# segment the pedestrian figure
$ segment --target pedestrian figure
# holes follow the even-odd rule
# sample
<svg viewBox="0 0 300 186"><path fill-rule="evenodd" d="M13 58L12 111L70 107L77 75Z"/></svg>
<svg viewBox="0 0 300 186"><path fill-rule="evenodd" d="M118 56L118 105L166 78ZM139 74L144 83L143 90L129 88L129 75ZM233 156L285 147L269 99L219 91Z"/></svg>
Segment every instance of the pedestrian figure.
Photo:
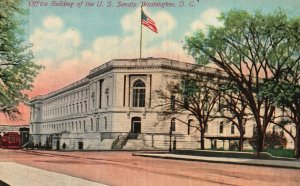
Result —
<svg viewBox="0 0 300 186"><path fill-rule="evenodd" d="M176 149L176 145L177 141L176 140L176 136L173 141L173 148L174 152Z"/></svg>
<svg viewBox="0 0 300 186"><path fill-rule="evenodd" d="M66 148L66 144L64 142L62 146L65 151Z"/></svg>

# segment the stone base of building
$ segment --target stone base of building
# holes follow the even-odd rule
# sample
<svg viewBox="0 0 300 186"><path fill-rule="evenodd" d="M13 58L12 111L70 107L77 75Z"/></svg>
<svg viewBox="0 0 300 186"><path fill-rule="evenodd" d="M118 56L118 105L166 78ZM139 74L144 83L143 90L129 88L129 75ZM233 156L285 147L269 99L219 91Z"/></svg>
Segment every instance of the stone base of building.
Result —
<svg viewBox="0 0 300 186"><path fill-rule="evenodd" d="M170 138L169 134L142 134L120 133L62 133L58 134L51 134L33 135L33 140L35 147L46 148L50 148L56 150L169 150L170 146ZM182 149L198 149L200 145L199 138L186 135L172 135L171 140L171 148Z"/></svg>
<svg viewBox="0 0 300 186"><path fill-rule="evenodd" d="M170 134L164 134L150 133L144 134L122 133L107 132L105 133L95 132L93 133L68 133L32 135L32 139L35 145L35 147L52 149L55 150L169 150L171 143L171 149L200 149L200 145L199 136L185 135L180 134L172 135L170 141ZM229 140L209 139L205 138L205 149L211 149L238 150L238 140ZM243 150L251 150L252 148L248 141L249 140L245 140L243 146Z"/></svg>

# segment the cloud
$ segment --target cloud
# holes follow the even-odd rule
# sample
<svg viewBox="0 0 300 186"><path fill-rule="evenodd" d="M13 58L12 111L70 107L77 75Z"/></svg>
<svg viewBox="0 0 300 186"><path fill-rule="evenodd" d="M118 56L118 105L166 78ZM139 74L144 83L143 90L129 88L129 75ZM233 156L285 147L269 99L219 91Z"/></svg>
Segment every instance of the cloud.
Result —
<svg viewBox="0 0 300 186"><path fill-rule="evenodd" d="M44 27L50 30L55 29L53 30L61 29L63 26L63 22L59 17L55 16L48 16L44 21L43 23Z"/></svg>
<svg viewBox="0 0 300 186"><path fill-rule="evenodd" d="M208 25L221 26L222 26L223 23L217 19L220 15L221 13L218 9L212 8L210 9L208 9L201 14L199 19L195 21L191 24L190 31L185 34L186 35L192 35L190 34L198 30L203 30L201 31L207 32Z"/></svg>
<svg viewBox="0 0 300 186"><path fill-rule="evenodd" d="M36 62L47 67L39 75L36 79L35 88L31 94L34 95L47 93L50 91L57 89L83 77L88 74L89 70L106 62L112 59L121 58L138 58L140 53L139 49L140 45L140 7L134 11L126 14L120 19L121 30L123 31L122 36L118 35L99 36L91 43L89 48L82 48L81 43L81 37L78 31L70 27L66 28L62 19L58 16L49 16L45 18L42 25L34 31L30 37L30 41L34 44L33 50ZM142 57L163 57L187 61L191 61L183 51L181 42L169 39L169 34L176 28L176 22L172 15L165 11L151 12L145 8L144 12L155 21L158 28L158 34L153 32L147 28L143 26L143 34Z"/></svg>
<svg viewBox="0 0 300 186"><path fill-rule="evenodd" d="M140 30L141 26L140 21L140 8L137 8L135 11L127 14L122 17L120 23L125 35L126 36L120 36L114 35L96 38L91 48L83 51L81 57L85 61L89 61L95 63L97 62L99 65L108 61L112 59L121 58L139 58L140 36ZM184 53L179 43L174 42L176 41L165 42L169 40L169 35L174 29L176 25L175 19L168 13L164 11L159 11L155 13L151 12L144 8L145 13L152 19L154 20L158 29L158 33L155 33L149 29L144 26L142 27L143 31L142 44L142 57L166 57L165 53L169 55L166 56L172 56L171 53L173 53L173 57L177 55L178 56L178 49L182 52L179 52L180 54ZM171 43L167 47L166 43Z"/></svg>
<svg viewBox="0 0 300 186"><path fill-rule="evenodd" d="M63 21L60 17L56 16L48 16L43 22L43 26L34 30L33 34L29 37L30 42L34 44L32 49L34 54L38 59L47 58L51 57L52 59L56 59L54 65L58 65L63 62L63 60L74 56L78 51L81 41L80 33L77 30L70 28L65 29L64 26Z"/></svg>
<svg viewBox="0 0 300 186"><path fill-rule="evenodd" d="M144 12L155 22L159 34L157 34L153 32L147 28L143 26L143 33L154 35L158 35L158 37L162 37L166 35L172 31L175 27L176 26L176 22L174 18L167 12L163 11L159 11L155 13L152 12L144 8ZM141 11L140 13L140 8L138 8L132 13L126 14L121 20L121 24L124 31L127 32L131 33L135 36L140 34L140 25L141 27L140 20L141 22L140 17Z"/></svg>

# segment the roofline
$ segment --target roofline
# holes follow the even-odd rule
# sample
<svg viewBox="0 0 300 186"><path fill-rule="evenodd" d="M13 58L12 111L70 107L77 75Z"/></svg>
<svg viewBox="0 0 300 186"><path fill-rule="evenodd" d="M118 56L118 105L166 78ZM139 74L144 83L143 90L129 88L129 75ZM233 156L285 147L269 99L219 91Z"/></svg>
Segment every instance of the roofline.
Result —
<svg viewBox="0 0 300 186"><path fill-rule="evenodd" d="M152 68L156 67L157 68L165 68L173 70L181 71L185 71L197 68L202 68L214 71L220 72L221 70L216 68L208 67L201 65L171 59L167 58L159 58L150 57L146 58L142 58L124 59L113 59L109 61L90 70L89 74L87 75L83 78L68 85L58 89L50 92L47 94L34 96L30 101L29 103L35 102L38 101L43 100L46 98L50 98L81 86L88 84L90 79L98 75L106 72L116 68L122 68L121 65L120 67L116 65L115 66L111 65L108 65L109 63L117 61L139 62L146 62L149 60L165 60L171 62L171 66L170 64L164 64L153 66L149 66L145 64L145 67ZM172 66L172 62L183 64L186 68L176 66ZM133 68L137 68L137 66L124 66L123 68Z"/></svg>

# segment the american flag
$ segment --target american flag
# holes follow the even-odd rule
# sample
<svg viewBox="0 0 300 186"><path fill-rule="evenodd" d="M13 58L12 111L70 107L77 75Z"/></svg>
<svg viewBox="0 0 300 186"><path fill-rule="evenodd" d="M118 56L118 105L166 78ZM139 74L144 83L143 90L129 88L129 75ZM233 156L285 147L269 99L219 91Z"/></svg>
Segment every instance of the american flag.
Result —
<svg viewBox="0 0 300 186"><path fill-rule="evenodd" d="M155 25L155 22L144 13L142 9L141 16L141 24L147 27L152 30L152 31L157 33L157 29Z"/></svg>

